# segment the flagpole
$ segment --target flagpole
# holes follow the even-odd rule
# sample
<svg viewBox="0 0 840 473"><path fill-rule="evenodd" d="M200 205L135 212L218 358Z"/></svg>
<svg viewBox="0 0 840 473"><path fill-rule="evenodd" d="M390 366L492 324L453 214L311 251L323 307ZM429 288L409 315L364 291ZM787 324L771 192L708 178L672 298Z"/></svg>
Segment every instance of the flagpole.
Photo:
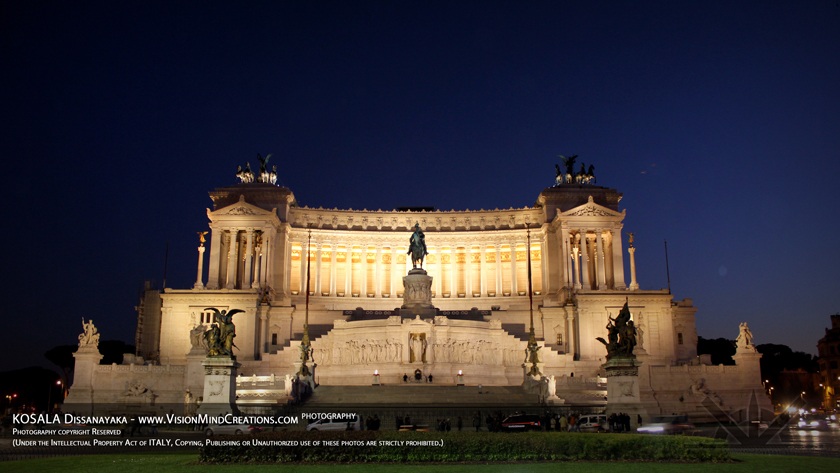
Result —
<svg viewBox="0 0 840 473"><path fill-rule="evenodd" d="M528 284L529 306L530 321L529 338L527 348L529 355L529 360L531 363L531 367L529 371L529 375L536 376L541 374L537 365L539 361L538 352L539 348L536 341L534 324L533 307L533 293L532 280L531 257L531 247L530 226L527 229L527 270Z"/></svg>

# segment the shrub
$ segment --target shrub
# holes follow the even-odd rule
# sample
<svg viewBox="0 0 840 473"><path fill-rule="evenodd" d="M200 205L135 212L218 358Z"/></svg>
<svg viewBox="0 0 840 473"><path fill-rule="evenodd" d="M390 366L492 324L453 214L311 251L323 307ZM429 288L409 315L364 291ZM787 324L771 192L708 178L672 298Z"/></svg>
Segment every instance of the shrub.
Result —
<svg viewBox="0 0 840 473"><path fill-rule="evenodd" d="M261 434L253 437L215 437L216 440L238 441L239 445L229 446L205 445L200 450L200 461L204 463L400 463L444 462L512 462L535 461L652 461L685 462L720 462L731 461L729 449L723 441L704 437L658 436L537 432L506 434L483 432L362 432L281 432ZM401 446L385 446L384 442L406 442ZM338 446L327 445L327 442L338 442ZM421 442L434 442L431 446Z"/></svg>

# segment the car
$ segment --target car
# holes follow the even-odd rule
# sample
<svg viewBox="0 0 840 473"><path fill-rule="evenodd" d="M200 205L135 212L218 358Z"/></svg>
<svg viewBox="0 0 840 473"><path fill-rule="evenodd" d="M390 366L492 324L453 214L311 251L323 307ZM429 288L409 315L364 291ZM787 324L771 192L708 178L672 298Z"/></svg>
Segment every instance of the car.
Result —
<svg viewBox="0 0 840 473"><path fill-rule="evenodd" d="M519 431L542 430L542 422L540 416L536 415L519 414L515 415L509 416L507 418L503 419L500 428L502 431L515 432Z"/></svg>
<svg viewBox="0 0 840 473"><path fill-rule="evenodd" d="M829 430L837 428L836 417L834 416L829 415L808 414L800 417L794 427L799 430ZM831 418L835 417L835 419Z"/></svg>
<svg viewBox="0 0 840 473"><path fill-rule="evenodd" d="M361 430L361 419L357 416L353 416L351 420L343 419L321 419L307 425L306 430L309 431L334 431L357 430Z"/></svg>
<svg viewBox="0 0 840 473"><path fill-rule="evenodd" d="M637 433L656 434L684 434L693 432L695 428L688 420L687 416L683 415L672 415L670 416L664 416L654 417L652 421L637 428Z"/></svg>
<svg viewBox="0 0 840 473"><path fill-rule="evenodd" d="M590 415L583 415L578 419L577 424L579 428L582 432L601 432L610 430L607 416L602 414L594 414Z"/></svg>
<svg viewBox="0 0 840 473"><path fill-rule="evenodd" d="M252 434L260 432L262 428L253 425L243 424L210 424L204 427L204 432L207 437L218 435L241 435L246 433L250 433Z"/></svg>

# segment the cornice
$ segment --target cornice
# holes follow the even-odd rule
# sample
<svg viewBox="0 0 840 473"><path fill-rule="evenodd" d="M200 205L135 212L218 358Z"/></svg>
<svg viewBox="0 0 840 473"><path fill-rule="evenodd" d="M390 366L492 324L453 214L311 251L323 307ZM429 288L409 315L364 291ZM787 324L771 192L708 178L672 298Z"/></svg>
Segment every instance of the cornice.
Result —
<svg viewBox="0 0 840 473"><path fill-rule="evenodd" d="M531 207L487 210L439 211L422 211L416 212L372 210L348 210L301 207L290 208L288 221L294 228L306 228L340 230L381 231L409 231L418 222L424 231L445 232L527 229L538 227L544 223L545 218L542 207Z"/></svg>

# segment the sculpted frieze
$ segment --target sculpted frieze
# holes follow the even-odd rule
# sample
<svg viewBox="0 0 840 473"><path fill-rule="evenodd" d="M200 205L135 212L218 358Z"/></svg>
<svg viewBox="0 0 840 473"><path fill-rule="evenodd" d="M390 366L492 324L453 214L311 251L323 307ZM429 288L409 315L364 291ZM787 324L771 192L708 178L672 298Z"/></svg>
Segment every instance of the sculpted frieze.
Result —
<svg viewBox="0 0 840 473"><path fill-rule="evenodd" d="M314 360L321 366L381 365L392 363L421 363L426 364L451 363L474 365L520 367L525 359L525 342L500 333L501 323L453 321L444 316L437 316L434 320L402 319L398 316L393 316L384 322L366 321L352 322L336 321L335 330L325 336L313 341Z"/></svg>
<svg viewBox="0 0 840 473"><path fill-rule="evenodd" d="M223 214L230 215L258 215L253 209L247 207L241 206L232 207L227 209Z"/></svg>
<svg viewBox="0 0 840 473"><path fill-rule="evenodd" d="M572 216L588 216L609 217L615 215L610 212L592 205L588 205L578 210L565 215Z"/></svg>

